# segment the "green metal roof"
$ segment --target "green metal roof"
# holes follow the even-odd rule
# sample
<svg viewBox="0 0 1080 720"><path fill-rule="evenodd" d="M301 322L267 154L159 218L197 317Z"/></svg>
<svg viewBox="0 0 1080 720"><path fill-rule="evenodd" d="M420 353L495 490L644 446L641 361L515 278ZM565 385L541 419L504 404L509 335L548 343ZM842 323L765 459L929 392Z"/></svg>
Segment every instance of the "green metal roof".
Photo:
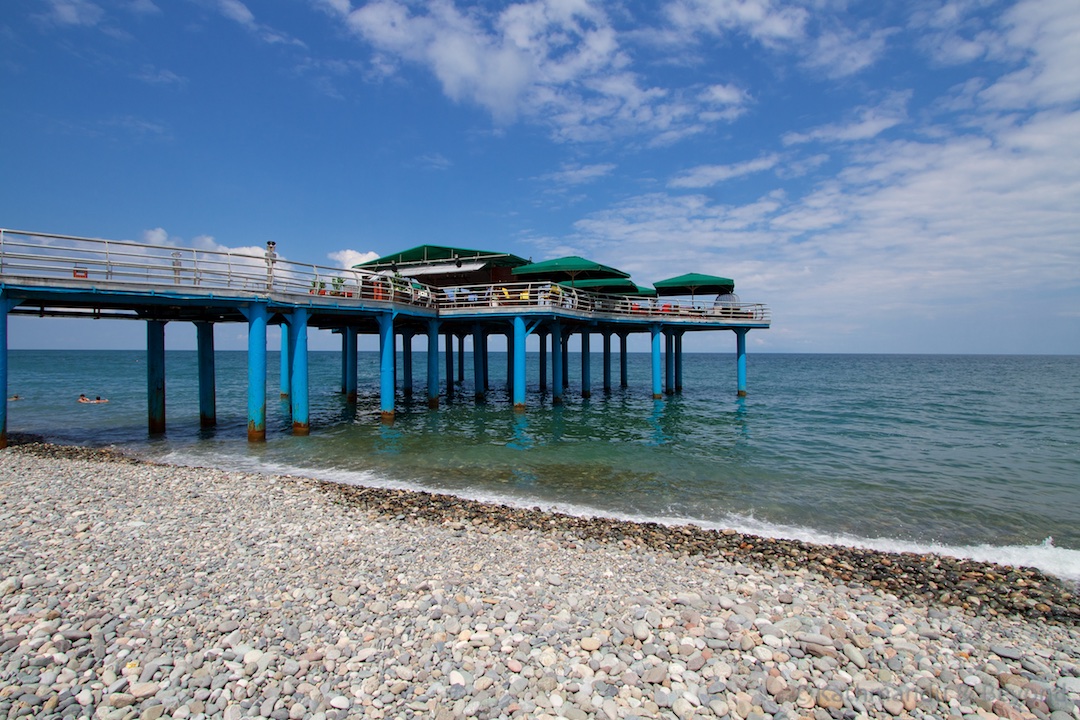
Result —
<svg viewBox="0 0 1080 720"><path fill-rule="evenodd" d="M568 256L536 263L527 264L513 269L511 274L518 275L531 275L547 277L554 280L567 279L577 280L582 280L600 278L630 278L629 274L622 271L579 256Z"/></svg>
<svg viewBox="0 0 1080 720"><path fill-rule="evenodd" d="M559 285L606 294L644 296L656 296L656 291L651 288L646 288L638 285L628 278L596 278L572 281L560 281Z"/></svg>
<svg viewBox="0 0 1080 720"><path fill-rule="evenodd" d="M368 269L393 265L423 265L429 263L444 263L457 260L468 261L483 261L487 266L514 267L528 264L528 260L508 253L433 245L422 245L397 253L359 264L353 267Z"/></svg>
<svg viewBox="0 0 1080 720"><path fill-rule="evenodd" d="M684 295L692 295L697 293L710 294L720 294L733 292L735 283L732 279L698 273L690 273L652 283L660 296Z"/></svg>

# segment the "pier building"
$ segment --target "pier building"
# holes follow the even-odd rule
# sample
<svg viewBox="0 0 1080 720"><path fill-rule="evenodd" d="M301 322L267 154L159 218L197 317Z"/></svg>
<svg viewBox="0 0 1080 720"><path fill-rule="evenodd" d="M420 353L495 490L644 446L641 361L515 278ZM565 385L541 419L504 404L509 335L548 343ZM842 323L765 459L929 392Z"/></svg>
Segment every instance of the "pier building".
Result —
<svg viewBox="0 0 1080 720"><path fill-rule="evenodd" d="M427 342L425 394L431 411L466 378L465 347L471 344L473 393L482 402L490 385L488 346L491 336L506 336L508 385L514 409L526 410L526 348L529 335L539 337L539 389L558 404L569 390L569 340L578 335L581 353L580 393L587 398L592 392L591 364L592 339L600 338L604 391L613 388L613 343L619 343L619 385L627 388L627 337L638 332L650 337L651 373L647 387L656 400L682 390L682 338L688 332L733 331L736 341L736 393L746 394L746 335L752 329L768 329L772 320L765 304L739 302L730 279L690 274L640 288L620 270L574 257L534 263L513 254L426 245L345 269L281 259L272 241L260 252L219 251L0 229L0 392L8 393L8 316L23 316L137 320L146 325L148 433L165 433L165 331L168 323L191 322L196 329L201 425L215 425L214 326L223 323L246 323L248 370L248 441L266 440L267 326L281 325L280 394L288 399L294 435L309 433L308 331L330 331L341 335L342 389L348 403L357 401L357 345L360 334L379 337L379 410L383 422L393 422L397 393L413 394L413 341ZM7 403L0 404L0 448L7 445Z"/></svg>

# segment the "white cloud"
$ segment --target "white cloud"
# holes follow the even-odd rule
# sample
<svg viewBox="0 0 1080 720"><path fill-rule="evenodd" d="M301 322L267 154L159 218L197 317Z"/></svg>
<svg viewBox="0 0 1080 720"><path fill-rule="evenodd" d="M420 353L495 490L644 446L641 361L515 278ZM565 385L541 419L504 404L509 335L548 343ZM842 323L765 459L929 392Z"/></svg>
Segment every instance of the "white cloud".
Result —
<svg viewBox="0 0 1080 720"><path fill-rule="evenodd" d="M823 32L814 39L811 50L804 61L806 66L831 78L840 78L853 75L877 62L885 52L887 38L896 31L889 29L876 29L859 32L846 28L839 28Z"/></svg>
<svg viewBox="0 0 1080 720"><path fill-rule="evenodd" d="M431 170L446 170L453 166L453 162L441 153L431 153L419 156L416 160L416 164L424 168Z"/></svg>
<svg viewBox="0 0 1080 720"><path fill-rule="evenodd" d="M602 140L629 134L652 134L655 143L663 144L702 132L718 122L731 121L742 112L745 95L733 86L716 86L704 92L653 86L632 69L633 60L609 19L598 6L585 0L536 0L509 5L494 13L477 6L462 10L452 0L438 0L421 6L396 0L374 0L354 10L347 2L323 2L322 7L341 18L348 28L376 51L371 66L381 75L394 72L401 61L426 67L438 80L445 95L455 101L483 106L500 125L522 118L550 126L554 139L572 142Z"/></svg>
<svg viewBox="0 0 1080 720"><path fill-rule="evenodd" d="M668 183L669 187L678 188L705 188L729 179L759 172L771 169L777 165L780 158L775 153L757 159L729 165L701 165L690 169L678 175Z"/></svg>
<svg viewBox="0 0 1080 720"><path fill-rule="evenodd" d="M783 334L764 334L764 344L782 337L786 347L826 351L877 347L890 351L956 351L955 328L971 320L1035 338L1039 331L1061 334L1068 308L1080 303L1076 269L1080 264L1080 245L1075 241L1080 215L1080 112L1049 111L997 125L992 134L949 136L928 142L874 140L860 146L843 171L798 198L775 192L743 205L722 204L707 196L658 193L640 196L580 220L570 243L589 256L634 272L638 281L652 281L693 267L735 278L742 300L769 302ZM979 351L1005 348L994 337L985 337ZM1068 342L1048 346L1069 348Z"/></svg>
<svg viewBox="0 0 1080 720"><path fill-rule="evenodd" d="M142 242L153 245L170 245L175 243L170 242L169 236L163 227L158 227L153 229L144 230L142 234Z"/></svg>
<svg viewBox="0 0 1080 720"><path fill-rule="evenodd" d="M911 96L911 92L893 92L881 103L872 107L865 107L858 109L855 120L845 123L831 123L803 133L788 133L781 139L786 146L814 141L837 142L852 142L869 140L878 136L883 132L904 122L907 116L906 106Z"/></svg>
<svg viewBox="0 0 1080 720"><path fill-rule="evenodd" d="M730 31L742 32L757 40L768 43L799 38L803 35L808 16L807 11L802 8L783 5L772 0L676 0L665 5L665 13L671 25L679 29L720 35Z"/></svg>
<svg viewBox="0 0 1080 720"><path fill-rule="evenodd" d="M125 136L130 140L142 141L157 140L168 141L172 139L171 129L163 123L135 116L117 116L102 122L102 126L120 131Z"/></svg>
<svg viewBox="0 0 1080 720"><path fill-rule="evenodd" d="M250 29L257 29L257 25L253 14L241 0L218 0L218 7L223 15Z"/></svg>
<svg viewBox="0 0 1080 720"><path fill-rule="evenodd" d="M167 69L156 68L148 65L143 67L141 71L135 75L136 79L151 85L175 85L182 86L188 83L186 79Z"/></svg>
<svg viewBox="0 0 1080 720"><path fill-rule="evenodd" d="M162 13L160 9L152 0L130 0L125 7L128 11L138 15L154 15Z"/></svg>
<svg viewBox="0 0 1080 720"><path fill-rule="evenodd" d="M1028 53L1029 57L1024 67L1000 79L981 93L981 99L994 108L1015 109L1046 107L1074 103L1080 100L1080 73L1076 72L1080 64L1080 13L1072 0L1029 0L1015 4L1005 15L1005 41L1014 51Z"/></svg>
<svg viewBox="0 0 1080 720"><path fill-rule="evenodd" d="M264 42L271 44L283 44L304 47L304 43L283 32L276 30L265 24L258 22L254 14L241 0L216 0L216 7L223 16L235 22L256 35Z"/></svg>
<svg viewBox="0 0 1080 720"><path fill-rule="evenodd" d="M97 25L104 18L104 11L100 6L88 0L46 0L50 11L43 17L47 20L58 25L92 27Z"/></svg>
<svg viewBox="0 0 1080 720"><path fill-rule="evenodd" d="M329 253L327 257L331 260L338 266L342 268L350 268L361 263L367 262L379 258L381 254L374 252L363 252L352 250L343 250Z"/></svg>
<svg viewBox="0 0 1080 720"><path fill-rule="evenodd" d="M550 181L561 186L572 186L590 183L609 175L616 168L615 164L608 163L584 164L564 164L559 171L541 176L542 180Z"/></svg>
<svg viewBox="0 0 1080 720"><path fill-rule="evenodd" d="M746 102L746 94L743 90L732 84L715 84L705 88L700 95L702 101L713 105L724 106L740 105Z"/></svg>

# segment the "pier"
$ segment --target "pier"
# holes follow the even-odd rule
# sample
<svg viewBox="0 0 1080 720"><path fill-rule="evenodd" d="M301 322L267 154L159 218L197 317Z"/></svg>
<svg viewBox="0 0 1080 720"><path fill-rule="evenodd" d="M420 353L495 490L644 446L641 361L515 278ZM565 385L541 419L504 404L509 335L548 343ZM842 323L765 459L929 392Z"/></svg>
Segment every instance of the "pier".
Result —
<svg viewBox="0 0 1080 720"><path fill-rule="evenodd" d="M629 387L626 358L628 335L648 334L651 345L650 393L656 399L682 391L682 340L686 332L733 331L736 339L736 393L746 395L746 333L771 326L770 310L760 303L679 301L620 292L603 292L531 276L525 260L506 254L427 246L347 269L282 260L271 242L262 253L225 252L0 229L0 391L7 397L8 316L133 320L146 323L148 433L157 435L166 430L165 335L168 323L189 322L196 326L200 423L207 428L215 425L214 327L220 323L247 324L248 378L248 441L266 440L267 364L267 327L281 325L281 397L288 397L294 435L310 433L307 350L309 330L330 331L341 335L342 391L350 403L357 399L357 344L360 334L379 337L379 411L383 422L393 422L397 390L408 396L415 392L411 356L414 338L427 339L426 395L431 412L465 375L465 345L472 343L474 398L483 403L489 385L488 342L491 336L506 336L510 395L515 410L526 411L526 349L529 335L538 336L540 353L539 387L558 405L567 391L569 340L576 334L581 341L581 395L592 394L591 361L592 339L599 335L603 356L603 389L612 389L612 341L619 340L619 386ZM7 403L0 405L0 448L7 445ZM400 378L396 370L399 337L403 364Z"/></svg>

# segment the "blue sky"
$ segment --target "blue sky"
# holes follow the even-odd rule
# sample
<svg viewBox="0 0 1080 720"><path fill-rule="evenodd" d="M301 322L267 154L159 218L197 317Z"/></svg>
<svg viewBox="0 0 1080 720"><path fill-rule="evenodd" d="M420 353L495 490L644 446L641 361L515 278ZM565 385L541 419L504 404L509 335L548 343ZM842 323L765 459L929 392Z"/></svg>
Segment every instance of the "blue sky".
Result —
<svg viewBox="0 0 1080 720"><path fill-rule="evenodd" d="M712 0L483 2L159 0L21 0L0 6L0 158L0 227L205 247L242 248L274 241L287 259L330 265L428 243L506 250L537 260L575 253L628 270L642 285L692 269L732 277L742 299L770 305L774 328L749 334L751 351L1080 353L1080 8L1076 0L857 2L845 0ZM137 323L11 319L11 347L142 347L144 331ZM731 333L688 337L687 350L733 350ZM194 347L194 330L175 323L168 330L169 347ZM218 329L218 348L243 348L243 326ZM311 347L334 348L337 340L320 332Z"/></svg>

